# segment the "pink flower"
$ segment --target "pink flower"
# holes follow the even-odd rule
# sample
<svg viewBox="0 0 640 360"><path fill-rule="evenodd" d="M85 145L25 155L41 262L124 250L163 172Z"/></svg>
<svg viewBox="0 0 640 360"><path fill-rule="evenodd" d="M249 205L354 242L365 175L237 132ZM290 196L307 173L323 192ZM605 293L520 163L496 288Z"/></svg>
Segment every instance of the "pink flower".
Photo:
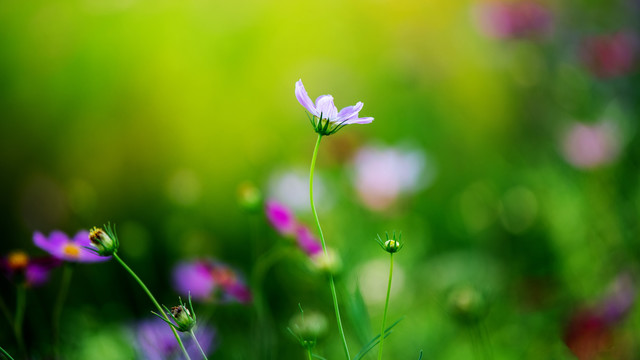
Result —
<svg viewBox="0 0 640 360"><path fill-rule="evenodd" d="M273 227L282 235L294 235L296 228L296 221L294 216L292 212L285 206L273 200L266 201L265 210L267 218Z"/></svg>
<svg viewBox="0 0 640 360"><path fill-rule="evenodd" d="M111 258L100 256L87 249L86 247L93 247L89 238L89 231L81 230L71 239L64 233L60 231L52 231L48 237L39 232L35 232L33 238L34 244L58 259L71 262L96 262L109 260Z"/></svg>
<svg viewBox="0 0 640 360"><path fill-rule="evenodd" d="M551 12L548 8L539 3L531 1L505 2L484 3L479 9L479 20L482 30L488 35L495 38L508 39L525 38L545 35L551 31L553 24Z"/></svg>
<svg viewBox="0 0 640 360"><path fill-rule="evenodd" d="M581 56L586 67L596 76L602 78L609 78L623 75L628 73L633 69L637 46L637 39L630 33L622 31L611 35L605 35L592 37L585 40L581 50Z"/></svg>
<svg viewBox="0 0 640 360"><path fill-rule="evenodd" d="M593 125L589 125L578 123L574 123L567 132L563 140L563 154L565 158L569 163L578 168L587 169L595 168L613 161L619 153L620 148L617 134L617 130L613 124L603 123Z"/></svg>
<svg viewBox="0 0 640 360"><path fill-rule="evenodd" d="M187 297L190 293L194 299L202 301L213 301L223 303L235 302L244 303L249 303L252 299L251 293L245 282L238 273L225 264L209 259L199 259L189 262L182 262L175 267L173 273L173 283L176 290Z"/></svg>
<svg viewBox="0 0 640 360"><path fill-rule="evenodd" d="M51 256L47 256L31 259L27 254L22 251L15 251L10 253L5 257L0 259L0 268L7 278L12 279L17 277L19 282L24 282L27 286L32 287L40 286L46 283L49 277L49 273L53 268L57 267L61 264L61 260Z"/></svg>

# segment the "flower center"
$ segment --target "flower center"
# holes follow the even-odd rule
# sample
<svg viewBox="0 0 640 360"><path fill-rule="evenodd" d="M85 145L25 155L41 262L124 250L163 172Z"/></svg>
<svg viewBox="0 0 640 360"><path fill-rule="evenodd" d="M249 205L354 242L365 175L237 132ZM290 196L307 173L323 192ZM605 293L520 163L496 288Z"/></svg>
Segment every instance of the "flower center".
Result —
<svg viewBox="0 0 640 360"><path fill-rule="evenodd" d="M74 244L68 243L64 246L63 251L63 253L68 256L72 258L78 258L80 253L80 250L78 246Z"/></svg>
<svg viewBox="0 0 640 360"><path fill-rule="evenodd" d="M27 254L21 251L16 251L9 254L7 260L9 269L15 270L22 269L26 267L29 261L29 258Z"/></svg>

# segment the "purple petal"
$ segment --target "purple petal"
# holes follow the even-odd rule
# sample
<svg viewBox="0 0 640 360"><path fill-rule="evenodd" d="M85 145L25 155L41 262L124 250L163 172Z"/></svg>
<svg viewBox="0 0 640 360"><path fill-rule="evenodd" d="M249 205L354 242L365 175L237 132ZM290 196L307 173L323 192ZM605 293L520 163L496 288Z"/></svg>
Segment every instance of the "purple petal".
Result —
<svg viewBox="0 0 640 360"><path fill-rule="evenodd" d="M69 241L67 235L62 232L58 231L54 231L47 237L39 232L35 232L33 238L34 244L38 247L52 254L60 250L64 244Z"/></svg>
<svg viewBox="0 0 640 360"><path fill-rule="evenodd" d="M364 118L356 118L350 119L344 122L343 124L347 125L352 124L366 124L370 123L375 119L372 117L366 117Z"/></svg>
<svg viewBox="0 0 640 360"><path fill-rule="evenodd" d="M91 242L89 238L89 232L85 230L81 230L76 233L76 234L71 241L80 246L91 246Z"/></svg>
<svg viewBox="0 0 640 360"><path fill-rule="evenodd" d="M296 82L295 87L295 93L296 97L300 104L308 110L312 114L317 117L320 115L307 93L302 83L301 79Z"/></svg>
<svg viewBox="0 0 640 360"><path fill-rule="evenodd" d="M349 106L342 109L340 111L337 116L336 122L339 122L349 118L356 117L363 106L363 102L358 102L357 104L353 106Z"/></svg>
<svg viewBox="0 0 640 360"><path fill-rule="evenodd" d="M322 245L309 229L303 226L299 226L296 231L297 235L296 239L299 246L307 255L312 256L317 254L322 251Z"/></svg>
<svg viewBox="0 0 640 360"><path fill-rule="evenodd" d="M318 117L321 115L323 119L327 119L330 121L334 121L337 116L338 111L334 104L332 95L320 95L316 100L316 108L318 113Z"/></svg>
<svg viewBox="0 0 640 360"><path fill-rule="evenodd" d="M188 263L184 262L179 264L174 268L173 275L173 282L175 290L185 296L190 293L194 299L202 301L210 300L216 285L208 265L200 261L193 261L195 262Z"/></svg>
<svg viewBox="0 0 640 360"><path fill-rule="evenodd" d="M266 201L265 209L266 215L268 219L271 224L280 234L285 235L291 235L295 232L296 222L295 218L292 212L285 206L279 203L272 200Z"/></svg>

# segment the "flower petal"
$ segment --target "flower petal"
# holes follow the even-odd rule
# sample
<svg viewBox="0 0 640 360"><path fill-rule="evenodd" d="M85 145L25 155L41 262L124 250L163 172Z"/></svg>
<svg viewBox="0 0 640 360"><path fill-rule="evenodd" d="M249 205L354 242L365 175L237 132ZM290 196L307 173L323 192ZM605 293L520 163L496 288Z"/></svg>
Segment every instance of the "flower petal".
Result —
<svg viewBox="0 0 640 360"><path fill-rule="evenodd" d="M321 117L330 121L336 121L338 111L334 104L332 95L320 95L316 100L316 108L318 112L323 116ZM319 116L321 115L316 115Z"/></svg>
<svg viewBox="0 0 640 360"><path fill-rule="evenodd" d="M353 106L349 106L342 109L340 111L337 116L336 122L340 122L353 117L356 117L363 106L363 102L358 102L357 104Z"/></svg>
<svg viewBox="0 0 640 360"><path fill-rule="evenodd" d="M343 122L344 125L355 124L366 124L371 123L374 119L375 118L371 117L360 118L355 117L353 118Z"/></svg>
<svg viewBox="0 0 640 360"><path fill-rule="evenodd" d="M47 237L39 232L35 232L33 238L34 244L38 247L52 254L58 253L61 249L68 241L67 235L62 232L58 231L54 231Z"/></svg>
<svg viewBox="0 0 640 360"><path fill-rule="evenodd" d="M296 82L295 87L295 93L296 97L301 105L306 108L309 112L315 116L319 116L319 113L313 103L313 102L308 95L302 83L301 79Z"/></svg>

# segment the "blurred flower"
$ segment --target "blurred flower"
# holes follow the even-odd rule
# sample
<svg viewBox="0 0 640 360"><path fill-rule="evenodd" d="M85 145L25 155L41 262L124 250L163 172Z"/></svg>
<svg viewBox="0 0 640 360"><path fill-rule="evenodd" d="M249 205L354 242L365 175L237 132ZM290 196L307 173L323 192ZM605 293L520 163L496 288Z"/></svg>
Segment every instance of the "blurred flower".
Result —
<svg viewBox="0 0 640 360"><path fill-rule="evenodd" d="M328 327L328 322L326 317L321 313L313 311L306 311L300 313L293 317L291 319L289 323L289 330L298 340L304 348L314 348L318 338L323 336L326 334Z"/></svg>
<svg viewBox="0 0 640 360"><path fill-rule="evenodd" d="M327 248L327 253L325 256L324 252L319 252L311 257L312 263L313 268L318 271L325 274L330 274L334 276L338 275L342 270L342 260L337 252L330 248Z"/></svg>
<svg viewBox="0 0 640 360"><path fill-rule="evenodd" d="M604 297L594 306L577 311L571 318L565 330L565 342L571 351L580 359L597 359L608 349L612 348L613 336L613 329L630 311L635 301L636 287L629 273L623 273L612 282Z"/></svg>
<svg viewBox="0 0 640 360"><path fill-rule="evenodd" d="M173 333L169 327L159 317L142 321L135 325L134 330L137 341L137 348L140 358L151 360L182 359L182 353ZM215 348L214 342L216 337L216 333L214 329L208 326L200 325L195 328L194 332L204 352L208 355L214 352ZM188 341L185 335L181 334L186 349L190 357L194 359L201 358L201 355L196 345L193 341Z"/></svg>
<svg viewBox="0 0 640 360"><path fill-rule="evenodd" d="M48 256L31 259L24 251L15 251L0 259L0 269L5 276L11 280L17 277L17 282L24 282L25 286L34 287L43 285L48 279L50 270L60 265L62 261L56 257Z"/></svg>
<svg viewBox="0 0 640 360"><path fill-rule="evenodd" d="M309 169L291 168L293 169L285 169L274 171L270 176L268 182L268 198L275 200L288 207L298 214L310 212L309 199ZM318 198L323 198L323 203L322 210L330 210L334 202L333 194L326 189L324 178L319 174L314 174L314 192Z"/></svg>
<svg viewBox="0 0 640 360"><path fill-rule="evenodd" d="M585 169L595 168L613 161L618 156L620 149L618 130L614 123L606 122L593 125L589 125L578 123L572 124L563 139L563 153L566 160L575 167Z"/></svg>
<svg viewBox="0 0 640 360"><path fill-rule="evenodd" d="M374 210L383 210L394 204L398 197L403 194L415 192L421 188L430 184L435 174L434 168L424 153L417 150L394 147L367 146L360 149L354 159L354 176L353 181L359 196L366 206Z"/></svg>
<svg viewBox="0 0 640 360"><path fill-rule="evenodd" d="M253 184L249 182L245 182L240 184L238 188L238 201L241 206L246 210L250 212L254 212L258 211L261 207L262 203L262 195L259 189Z"/></svg>
<svg viewBox="0 0 640 360"><path fill-rule="evenodd" d="M252 297L250 291L243 280L239 276L236 272L223 263L208 259L199 259L189 262L184 262L179 264L174 268L173 275L173 281L175 289L180 293L186 296L190 294L194 299L202 301L213 301L221 303L237 302L242 303L247 303L251 301Z"/></svg>
<svg viewBox="0 0 640 360"><path fill-rule="evenodd" d="M85 230L81 230L71 239L64 233L60 231L52 231L48 237L39 232L35 232L33 236L34 245L46 251L56 258L66 261L73 262L96 262L110 260L108 258L97 255L86 248L92 246L89 237L89 232Z"/></svg>
<svg viewBox="0 0 640 360"><path fill-rule="evenodd" d="M295 233L296 229L296 221L294 216L292 212L285 206L273 200L266 201L265 210L267 218L272 226L282 235L291 235Z"/></svg>
<svg viewBox="0 0 640 360"><path fill-rule="evenodd" d="M478 19L481 29L489 36L497 38L506 39L527 38L545 35L551 32L553 25L553 18L550 9L538 2L526 1L509 2L501 1L481 4L477 10Z"/></svg>
<svg viewBox="0 0 640 360"><path fill-rule="evenodd" d="M322 246L320 242L306 226L298 223L292 211L285 206L277 202L271 200L266 202L266 209L265 209L267 217L272 226L283 236L291 236L295 237L297 244L301 250L311 257L322 251Z"/></svg>
<svg viewBox="0 0 640 360"><path fill-rule="evenodd" d="M371 117L359 118L359 111L363 108L363 103L359 101L356 105L346 107L338 111L334 104L332 95L322 95L317 98L315 105L308 95L300 79L295 83L295 95L298 100L309 112L313 117L311 121L314 128L317 133L323 135L330 135L338 131L344 126L352 124L364 124L371 123L374 119Z"/></svg>
<svg viewBox="0 0 640 360"><path fill-rule="evenodd" d="M476 323L481 320L487 315L489 308L488 304L482 292L474 286L468 285L460 285L450 290L448 297L448 308L449 312L454 319L463 324L471 324Z"/></svg>
<svg viewBox="0 0 640 360"><path fill-rule="evenodd" d="M629 73L633 69L637 48L637 38L630 32L621 31L614 34L597 36L586 39L582 45L581 54L582 59L586 67L596 76L602 78L607 78L619 76Z"/></svg>

